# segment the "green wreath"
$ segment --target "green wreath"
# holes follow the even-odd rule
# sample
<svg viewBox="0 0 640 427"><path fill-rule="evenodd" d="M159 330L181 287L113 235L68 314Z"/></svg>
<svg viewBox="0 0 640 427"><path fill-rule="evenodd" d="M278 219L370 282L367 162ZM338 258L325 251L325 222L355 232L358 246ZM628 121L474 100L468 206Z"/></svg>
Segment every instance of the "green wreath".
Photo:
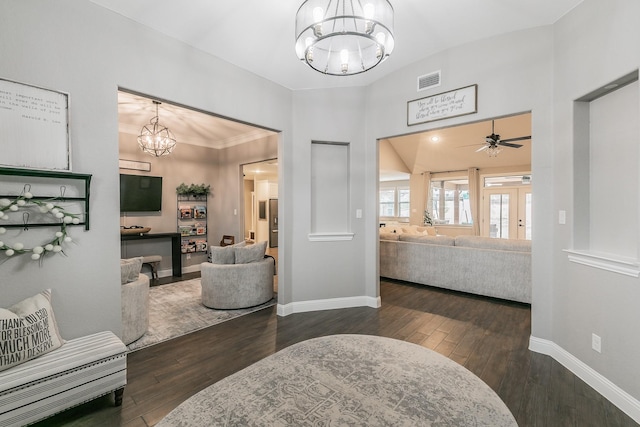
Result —
<svg viewBox="0 0 640 427"><path fill-rule="evenodd" d="M51 215L56 219L60 219L60 229L56 231L53 237L47 240L41 245L30 248L19 242L10 244L0 241L0 255L4 255L6 259L20 255L30 254L32 260L42 260L46 255L60 253L64 255L63 244L72 242L72 238L68 234L67 227L70 223L76 225L80 223L80 219L79 215L67 212L63 207L55 204L57 199L53 198L48 200L34 200L32 193L25 191L14 200L4 199L0 199L0 220L9 220L9 213L15 213L23 209L27 210L35 206L41 214ZM7 232L6 228L0 226L0 237ZM25 223L25 229L29 228Z"/></svg>

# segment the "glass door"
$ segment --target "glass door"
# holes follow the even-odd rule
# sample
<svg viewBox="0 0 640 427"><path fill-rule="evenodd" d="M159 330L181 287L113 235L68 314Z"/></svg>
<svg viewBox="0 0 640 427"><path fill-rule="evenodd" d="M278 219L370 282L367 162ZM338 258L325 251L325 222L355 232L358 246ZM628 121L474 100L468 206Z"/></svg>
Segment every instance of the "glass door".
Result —
<svg viewBox="0 0 640 427"><path fill-rule="evenodd" d="M483 224L482 235L494 238L531 240L531 211L532 195L530 186L523 188L492 188L484 189L483 206Z"/></svg>
<svg viewBox="0 0 640 427"><path fill-rule="evenodd" d="M484 189L484 219L483 223L484 229L482 234L494 238L504 238L502 239L516 238L517 234L517 189Z"/></svg>
<svg viewBox="0 0 640 427"><path fill-rule="evenodd" d="M532 236L531 232L532 228L531 214L532 210L532 195L531 188L520 188L518 191L518 219L517 238L524 240L531 240Z"/></svg>

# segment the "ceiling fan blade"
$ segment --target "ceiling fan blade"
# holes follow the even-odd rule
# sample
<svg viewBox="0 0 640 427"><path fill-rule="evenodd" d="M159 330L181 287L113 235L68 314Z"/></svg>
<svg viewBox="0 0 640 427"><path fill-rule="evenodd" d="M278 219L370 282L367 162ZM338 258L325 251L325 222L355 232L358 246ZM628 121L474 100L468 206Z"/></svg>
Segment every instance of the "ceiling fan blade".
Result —
<svg viewBox="0 0 640 427"><path fill-rule="evenodd" d="M531 139L531 136L521 136L523 137L510 138L502 140L501 142L511 142L525 140Z"/></svg>
<svg viewBox="0 0 640 427"><path fill-rule="evenodd" d="M484 146L480 148L475 151L476 152L480 152L490 147L488 146L490 145L482 145Z"/></svg>
<svg viewBox="0 0 640 427"><path fill-rule="evenodd" d="M523 146L524 145L519 144L515 144L502 141L501 141L497 143L497 145L509 147L514 148L519 148Z"/></svg>
<svg viewBox="0 0 640 427"><path fill-rule="evenodd" d="M458 148L463 148L476 146L485 145L484 143L476 143L474 144L473 144L461 146L455 147Z"/></svg>

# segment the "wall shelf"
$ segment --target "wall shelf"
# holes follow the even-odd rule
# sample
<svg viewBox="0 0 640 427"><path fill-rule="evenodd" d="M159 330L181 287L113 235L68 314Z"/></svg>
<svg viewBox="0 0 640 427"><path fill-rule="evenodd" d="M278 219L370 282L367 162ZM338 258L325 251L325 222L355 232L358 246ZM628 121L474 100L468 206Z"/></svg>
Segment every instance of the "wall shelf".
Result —
<svg viewBox="0 0 640 427"><path fill-rule="evenodd" d="M62 202L71 201L82 202L83 208L83 221L77 224L68 224L69 226L78 225L84 226L85 230L89 230L90 226L89 215L90 185L92 174L81 174L68 172L50 171L0 167L0 176L43 178L48 180L75 181L79 180L83 181L84 191L84 197L66 197L62 194L49 196L35 195L31 200L50 200L53 202ZM13 228L26 227L24 228L39 227L57 226L61 223L26 223L22 222L18 223L2 224L6 228ZM18 195L1 195L0 198L16 198Z"/></svg>

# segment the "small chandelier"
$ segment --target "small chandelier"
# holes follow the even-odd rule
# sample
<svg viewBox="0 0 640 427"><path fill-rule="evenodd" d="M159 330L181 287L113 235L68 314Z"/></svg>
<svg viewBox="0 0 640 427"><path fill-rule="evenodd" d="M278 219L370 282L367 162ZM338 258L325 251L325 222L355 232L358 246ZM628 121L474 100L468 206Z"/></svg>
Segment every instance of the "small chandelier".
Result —
<svg viewBox="0 0 640 427"><path fill-rule="evenodd" d="M296 37L295 47L298 58L319 72L330 75L342 76L362 73L374 67L387 58L392 52L394 47L393 24L394 10L388 0L306 0L300 7L296 15L295 31Z"/></svg>
<svg viewBox="0 0 640 427"><path fill-rule="evenodd" d="M484 150L486 154L490 157L497 157L498 155L503 149L497 145L493 144L492 144Z"/></svg>
<svg viewBox="0 0 640 427"><path fill-rule="evenodd" d="M158 107L161 102L153 100L156 108L156 115L151 119L149 124L144 125L137 139L139 145L143 152L159 157L170 154L174 149L176 145L176 139L169 129L159 124Z"/></svg>

